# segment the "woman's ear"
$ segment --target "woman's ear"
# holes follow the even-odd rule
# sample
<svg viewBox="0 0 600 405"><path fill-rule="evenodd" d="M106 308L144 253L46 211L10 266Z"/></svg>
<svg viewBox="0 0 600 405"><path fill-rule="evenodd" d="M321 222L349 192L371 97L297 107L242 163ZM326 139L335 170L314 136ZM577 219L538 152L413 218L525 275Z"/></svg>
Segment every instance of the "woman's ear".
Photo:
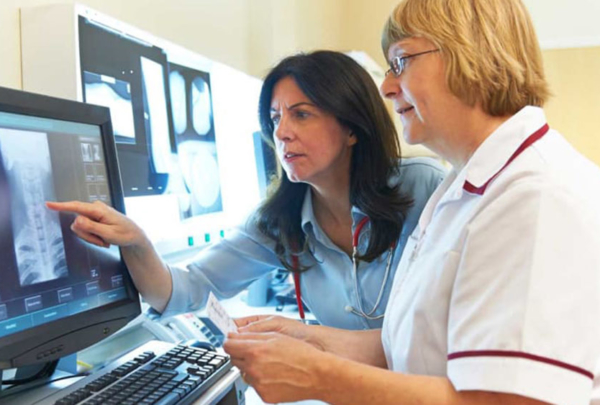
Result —
<svg viewBox="0 0 600 405"><path fill-rule="evenodd" d="M356 135L350 129L348 141L348 146L352 146L356 144L358 141L358 139Z"/></svg>

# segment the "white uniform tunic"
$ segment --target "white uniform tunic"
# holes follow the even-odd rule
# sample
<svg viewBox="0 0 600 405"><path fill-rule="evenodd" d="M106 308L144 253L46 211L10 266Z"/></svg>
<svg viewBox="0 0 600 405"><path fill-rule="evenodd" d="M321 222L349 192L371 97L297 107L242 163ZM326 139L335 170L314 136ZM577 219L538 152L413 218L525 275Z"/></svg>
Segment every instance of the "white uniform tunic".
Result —
<svg viewBox="0 0 600 405"><path fill-rule="evenodd" d="M549 130L542 109L527 106L498 128L477 150L460 173L452 172L440 186L427 204L406 247L395 276L382 330L382 340L389 368L397 372L448 377L457 390L480 390L518 394L553 403L577 405L590 403L595 368L600 352L600 169L574 150L558 132Z"/></svg>

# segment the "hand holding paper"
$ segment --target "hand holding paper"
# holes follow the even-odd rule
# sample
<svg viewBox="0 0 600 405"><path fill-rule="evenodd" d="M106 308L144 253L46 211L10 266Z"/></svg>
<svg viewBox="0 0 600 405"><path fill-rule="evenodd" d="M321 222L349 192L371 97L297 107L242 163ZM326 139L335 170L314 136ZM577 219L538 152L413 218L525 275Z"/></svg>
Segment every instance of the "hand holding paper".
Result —
<svg viewBox="0 0 600 405"><path fill-rule="evenodd" d="M226 337L229 332L238 333L237 328L235 323L232 318L231 318L212 292L210 292L206 308L208 317L221 331Z"/></svg>

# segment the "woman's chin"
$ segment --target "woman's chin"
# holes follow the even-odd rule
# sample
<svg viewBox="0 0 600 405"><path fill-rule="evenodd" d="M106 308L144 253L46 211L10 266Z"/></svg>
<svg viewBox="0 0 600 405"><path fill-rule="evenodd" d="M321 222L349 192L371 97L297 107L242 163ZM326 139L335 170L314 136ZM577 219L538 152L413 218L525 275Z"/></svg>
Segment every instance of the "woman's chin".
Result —
<svg viewBox="0 0 600 405"><path fill-rule="evenodd" d="M303 181L300 176L296 173L288 173L286 172L287 179L292 183L299 183L303 182Z"/></svg>
<svg viewBox="0 0 600 405"><path fill-rule="evenodd" d="M410 134L411 133L407 131L403 131L403 138L406 143L410 145L417 145L421 143L421 141Z"/></svg>

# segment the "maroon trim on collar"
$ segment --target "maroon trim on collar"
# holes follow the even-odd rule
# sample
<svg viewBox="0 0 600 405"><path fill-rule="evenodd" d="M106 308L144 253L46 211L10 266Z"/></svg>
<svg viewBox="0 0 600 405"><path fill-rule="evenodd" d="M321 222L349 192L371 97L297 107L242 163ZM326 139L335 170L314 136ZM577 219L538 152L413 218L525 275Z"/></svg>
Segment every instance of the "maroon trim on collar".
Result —
<svg viewBox="0 0 600 405"><path fill-rule="evenodd" d="M510 351L480 350L482 351L466 351L453 353L448 355L448 360L451 360L469 357L499 357L522 358L547 364L572 371L582 375L594 381L594 377L593 373L579 367L566 363L560 361L522 352Z"/></svg>
<svg viewBox="0 0 600 405"><path fill-rule="evenodd" d="M541 128L528 137L513 154L501 169L495 174L485 183L481 187L476 187L466 180L463 186L463 189L470 193L474 194L483 195L488 185L518 156L526 149L534 143L543 137L549 130L549 124L545 124Z"/></svg>

